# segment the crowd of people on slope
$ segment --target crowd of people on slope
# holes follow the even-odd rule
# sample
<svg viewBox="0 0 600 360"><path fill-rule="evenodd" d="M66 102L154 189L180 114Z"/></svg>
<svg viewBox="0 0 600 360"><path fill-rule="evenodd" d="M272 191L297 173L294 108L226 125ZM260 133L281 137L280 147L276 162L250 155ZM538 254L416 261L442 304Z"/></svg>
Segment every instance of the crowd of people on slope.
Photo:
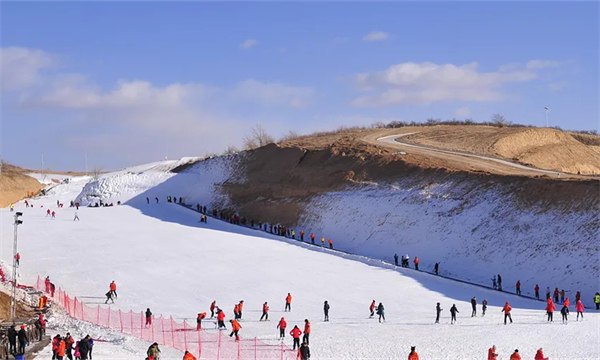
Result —
<svg viewBox="0 0 600 360"><path fill-rule="evenodd" d="M66 358L70 360L76 359L77 360L85 360L89 359L92 360L92 352L94 344L94 340L88 334L77 342L68 331L64 337L58 334L52 339L52 349L53 355L52 360L62 360Z"/></svg>

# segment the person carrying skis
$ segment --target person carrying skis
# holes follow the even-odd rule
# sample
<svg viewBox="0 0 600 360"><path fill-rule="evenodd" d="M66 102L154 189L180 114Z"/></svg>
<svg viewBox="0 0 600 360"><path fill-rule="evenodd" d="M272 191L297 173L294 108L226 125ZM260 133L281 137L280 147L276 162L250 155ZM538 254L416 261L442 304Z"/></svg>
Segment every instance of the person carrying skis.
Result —
<svg viewBox="0 0 600 360"><path fill-rule="evenodd" d="M489 349L488 350L488 360L497 360L498 358L498 354L496 352L496 346L494 345Z"/></svg>
<svg viewBox="0 0 600 360"><path fill-rule="evenodd" d="M440 316L442 309L439 302L437 302L436 307L436 318L435 323L439 323Z"/></svg>
<svg viewBox="0 0 600 360"><path fill-rule="evenodd" d="M290 293L289 292L285 299L285 305L284 312L289 311L291 311L291 305L292 297Z"/></svg>
<svg viewBox="0 0 600 360"><path fill-rule="evenodd" d="M518 349L515 349L514 353L511 355L509 360L521 360L521 358L519 354Z"/></svg>
<svg viewBox="0 0 600 360"><path fill-rule="evenodd" d="M216 306L216 302L214 299L210 306L211 316L212 319L214 316Z"/></svg>
<svg viewBox="0 0 600 360"><path fill-rule="evenodd" d="M145 325L146 326L151 326L152 324L152 313L148 307L145 313L146 320Z"/></svg>
<svg viewBox="0 0 600 360"><path fill-rule="evenodd" d="M311 325L307 318L306 320L305 318L304 332L303 339L302 341L308 345L309 345L309 338L311 330Z"/></svg>
<svg viewBox="0 0 600 360"><path fill-rule="evenodd" d="M505 326L507 324L506 320L509 319L511 324L513 322L512 319L510 312L512 309L512 308L507 300L501 312L504 312L504 322Z"/></svg>
<svg viewBox="0 0 600 360"><path fill-rule="evenodd" d="M556 308L552 300L552 298L548 298L547 303L546 309L547 313L547 317L548 317L547 321L552 322L553 320L553 313Z"/></svg>
<svg viewBox="0 0 600 360"><path fill-rule="evenodd" d="M369 305L370 315L369 317L372 318L374 317L374 312L376 305L376 304L375 300L372 300L372 302L370 306Z"/></svg>
<svg viewBox="0 0 600 360"><path fill-rule="evenodd" d="M310 351L307 343L302 343L299 349L299 354L300 360L306 360L310 359Z"/></svg>
<svg viewBox="0 0 600 360"><path fill-rule="evenodd" d="M197 360L197 359L193 354L186 350L184 354L183 360Z"/></svg>
<svg viewBox="0 0 600 360"><path fill-rule="evenodd" d="M328 301L324 301L323 312L324 310L324 321L327 322L329 321L329 317L328 312L329 314L330 304L329 306Z"/></svg>
<svg viewBox="0 0 600 360"><path fill-rule="evenodd" d="M239 323L239 322L233 319L230 321L232 327L232 331L229 336L232 337L234 334L237 342L238 340L239 342L239 335L238 333L242 326Z"/></svg>
<svg viewBox="0 0 600 360"><path fill-rule="evenodd" d="M300 336L302 333L302 331L295 325L293 329L290 332L291 337L292 335L293 341L293 350L300 347Z"/></svg>
<svg viewBox="0 0 600 360"><path fill-rule="evenodd" d="M207 313L205 312L201 312L203 313L198 313L197 320L196 318L197 324L197 331L201 330L202 326L202 321L205 317L206 318Z"/></svg>
<svg viewBox="0 0 600 360"><path fill-rule="evenodd" d="M544 358L543 349L541 348L537 350L534 360L549 360L549 358L545 357Z"/></svg>
<svg viewBox="0 0 600 360"><path fill-rule="evenodd" d="M582 300L577 300L576 305L577 317L576 321L578 321L579 317L580 313L583 321L583 314L584 306L581 301Z"/></svg>
<svg viewBox="0 0 600 360"><path fill-rule="evenodd" d="M379 316L379 323L381 323L382 318L385 323L384 305L380 302L378 306L377 305L377 310L376 312Z"/></svg>
<svg viewBox="0 0 600 360"><path fill-rule="evenodd" d="M486 299L485 298L482 302L482 316L485 316L485 314L487 307L487 303L488 303Z"/></svg>
<svg viewBox="0 0 600 360"><path fill-rule="evenodd" d="M456 313L460 313L459 312L455 304L454 303L450 310L451 314L451 324L453 324L457 321L456 318Z"/></svg>
<svg viewBox="0 0 600 360"><path fill-rule="evenodd" d="M263 305L262 311L262 315L259 321L263 321L263 317L267 322L268 320L268 315L269 307L267 302L266 301Z"/></svg>
<svg viewBox="0 0 600 360"><path fill-rule="evenodd" d="M472 309L472 313L471 317L475 317L476 315L476 309L477 301L475 295L471 300Z"/></svg>
<svg viewBox="0 0 600 360"><path fill-rule="evenodd" d="M287 326L287 322L286 322L284 317L282 317L279 322L277 326L278 329L279 327L280 335L280 339L283 340L285 335L285 330Z"/></svg>
<svg viewBox="0 0 600 360"><path fill-rule="evenodd" d="M408 356L408 360L419 360L419 358L418 354L415 349L417 348L415 346L411 346L411 350Z"/></svg>
<svg viewBox="0 0 600 360"><path fill-rule="evenodd" d="M226 329L225 323L224 322L225 316L225 312L219 309L218 308L217 313L218 329Z"/></svg>
<svg viewBox="0 0 600 360"><path fill-rule="evenodd" d="M515 286L516 288L516 293L517 295L521 295L521 285L520 280L518 280Z"/></svg>

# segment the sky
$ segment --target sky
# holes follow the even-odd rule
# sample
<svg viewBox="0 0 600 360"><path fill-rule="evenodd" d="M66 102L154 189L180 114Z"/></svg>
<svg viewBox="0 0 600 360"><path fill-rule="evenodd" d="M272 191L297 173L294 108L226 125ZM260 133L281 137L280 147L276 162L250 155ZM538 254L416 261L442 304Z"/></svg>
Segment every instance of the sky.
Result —
<svg viewBox="0 0 600 360"><path fill-rule="evenodd" d="M221 152L228 146L242 147L244 136L258 124L277 139L291 131L301 134L352 126L368 126L376 122L405 121L425 122L428 118L488 121L497 113L514 123L546 126L545 107L549 107L548 124L566 129L599 130L599 2L435 2L0 2L1 125L0 156L6 161L23 167L62 170L117 169L146 162Z"/></svg>

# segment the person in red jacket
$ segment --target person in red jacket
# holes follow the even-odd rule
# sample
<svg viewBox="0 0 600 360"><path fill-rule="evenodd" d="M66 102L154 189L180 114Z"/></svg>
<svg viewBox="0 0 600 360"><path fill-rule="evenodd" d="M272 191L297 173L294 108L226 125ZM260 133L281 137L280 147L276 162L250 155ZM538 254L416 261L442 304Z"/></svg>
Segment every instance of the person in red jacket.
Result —
<svg viewBox="0 0 600 360"><path fill-rule="evenodd" d="M238 305L238 313L239 319L242 319L242 315L244 303L244 300L241 300Z"/></svg>
<svg viewBox="0 0 600 360"><path fill-rule="evenodd" d="M304 237L304 232L302 229L300 232L300 238L302 242Z"/></svg>
<svg viewBox="0 0 600 360"><path fill-rule="evenodd" d="M226 327L224 323L225 315L224 311L223 311L219 309L217 311L218 329L226 329Z"/></svg>
<svg viewBox="0 0 600 360"><path fill-rule="evenodd" d="M235 304L234 307L233 311L234 313L234 318L235 320L239 319L239 304Z"/></svg>
<svg viewBox="0 0 600 360"><path fill-rule="evenodd" d="M553 320L553 313L556 308L552 300L552 298L548 298L547 303L546 309L547 313L547 321L552 322Z"/></svg>
<svg viewBox="0 0 600 360"><path fill-rule="evenodd" d="M232 331L229 336L232 337L234 334L236 338L236 341L239 341L239 335L238 333L242 326L237 321L232 319L230 322L232 326Z"/></svg>
<svg viewBox="0 0 600 360"><path fill-rule="evenodd" d="M197 359L193 354L186 350L184 354L183 360L197 360Z"/></svg>
<svg viewBox="0 0 600 360"><path fill-rule="evenodd" d="M555 288L554 293L553 291L554 298L554 302L557 303L559 302L559 292L558 288Z"/></svg>
<svg viewBox="0 0 600 360"><path fill-rule="evenodd" d="M518 352L518 349L515 349L514 353L510 356L510 360L521 360L521 358Z"/></svg>
<svg viewBox="0 0 600 360"><path fill-rule="evenodd" d="M516 293L517 295L521 295L521 284L519 279L516 284Z"/></svg>
<svg viewBox="0 0 600 360"><path fill-rule="evenodd" d="M113 279L113 281L110 284L110 291L112 295L114 298L118 298L116 290L117 288L116 284Z"/></svg>
<svg viewBox="0 0 600 360"><path fill-rule="evenodd" d="M280 338L281 340L284 339L285 334L285 330L287 326L287 324L283 316L276 327L279 328L280 332Z"/></svg>
<svg viewBox="0 0 600 360"><path fill-rule="evenodd" d="M419 265L419 258L415 256L414 260L413 263L414 261L415 270L417 270L418 272L419 268L418 269Z"/></svg>
<svg viewBox="0 0 600 360"><path fill-rule="evenodd" d="M333 243L332 239L328 239L329 248L332 249L333 249Z"/></svg>
<svg viewBox="0 0 600 360"><path fill-rule="evenodd" d="M64 339L65 344L66 348L65 347L66 352L66 356L70 359L72 359L72 352L75 341L68 331Z"/></svg>
<svg viewBox="0 0 600 360"><path fill-rule="evenodd" d="M539 289L540 289L538 284L536 284L534 289L535 291L535 295L538 300L539 300Z"/></svg>
<svg viewBox="0 0 600 360"><path fill-rule="evenodd" d="M583 321L583 314L584 306L581 301L582 300L577 300L576 307L577 314L577 318L576 321L578 321L579 317L580 313Z"/></svg>
<svg viewBox="0 0 600 360"><path fill-rule="evenodd" d="M570 301L568 297L566 297L563 302L563 305L567 307L567 309L570 305Z"/></svg>
<svg viewBox="0 0 600 360"><path fill-rule="evenodd" d="M308 319L305 319L304 332L303 338L302 342L307 344L308 346L309 344L309 338L311 330L311 325Z"/></svg>
<svg viewBox="0 0 600 360"><path fill-rule="evenodd" d="M204 313L198 313L197 320L197 331L201 330L202 326L202 321L205 317L206 319L206 312L202 312Z"/></svg>
<svg viewBox="0 0 600 360"><path fill-rule="evenodd" d="M59 342L56 353L57 357L58 360L62 360L65 355L66 351L66 345L65 341L61 338L59 338Z"/></svg>
<svg viewBox="0 0 600 360"><path fill-rule="evenodd" d="M263 321L263 317L267 322L268 320L268 315L269 307L267 302L266 301L263 305L262 311L262 315L259 321Z"/></svg>
<svg viewBox="0 0 600 360"><path fill-rule="evenodd" d="M543 350L541 347L540 349L538 349L535 356L535 360L549 360L549 358L544 357Z"/></svg>
<svg viewBox="0 0 600 360"><path fill-rule="evenodd" d="M314 243L315 238L315 234L313 233L312 232L310 236L311 240L311 243L314 244L315 242Z"/></svg>
<svg viewBox="0 0 600 360"><path fill-rule="evenodd" d="M411 350L408 356L408 360L419 360L419 358L418 354L415 349L417 348L415 346L411 346Z"/></svg>
<svg viewBox="0 0 600 360"><path fill-rule="evenodd" d="M293 329L290 332L290 334L293 338L293 350L297 349L295 348L298 347L299 349L300 345L300 336L302 333L302 331L295 325Z"/></svg>
<svg viewBox="0 0 600 360"><path fill-rule="evenodd" d="M510 312L512 309L508 301L507 301L501 311L504 312L504 322L505 326L507 324L506 320L509 319L511 324L513 322L512 319Z"/></svg>
<svg viewBox="0 0 600 360"><path fill-rule="evenodd" d="M369 308L370 312L370 314L369 318L373 318L374 316L374 311L376 307L376 303L375 300L373 300Z"/></svg>
<svg viewBox="0 0 600 360"><path fill-rule="evenodd" d="M285 299L286 303L285 305L284 312L287 311L291 311L291 305L292 297L290 293L289 292Z"/></svg>
<svg viewBox="0 0 600 360"><path fill-rule="evenodd" d="M212 319L214 316L215 311L216 307L216 302L214 299L210 306L211 316Z"/></svg>
<svg viewBox="0 0 600 360"><path fill-rule="evenodd" d="M498 354L496 352L496 346L494 345L489 349L488 350L488 360L497 360L498 358Z"/></svg>

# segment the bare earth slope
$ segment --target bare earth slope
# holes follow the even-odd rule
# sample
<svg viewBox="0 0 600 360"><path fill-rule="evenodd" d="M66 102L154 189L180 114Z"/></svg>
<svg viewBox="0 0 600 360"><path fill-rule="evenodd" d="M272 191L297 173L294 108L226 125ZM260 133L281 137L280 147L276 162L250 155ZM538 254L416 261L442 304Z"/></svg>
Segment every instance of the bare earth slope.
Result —
<svg viewBox="0 0 600 360"><path fill-rule="evenodd" d="M0 175L0 207L5 207L21 199L26 197L27 194L32 192L36 193L45 186L35 179L25 174L26 170L7 164L2 165L2 172Z"/></svg>

